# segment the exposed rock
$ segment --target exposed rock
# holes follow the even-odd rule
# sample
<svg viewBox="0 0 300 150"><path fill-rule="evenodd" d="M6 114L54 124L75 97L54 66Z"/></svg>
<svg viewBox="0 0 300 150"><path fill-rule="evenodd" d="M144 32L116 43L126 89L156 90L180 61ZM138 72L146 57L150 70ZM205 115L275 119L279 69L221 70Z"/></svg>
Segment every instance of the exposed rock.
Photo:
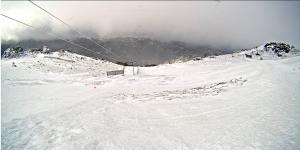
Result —
<svg viewBox="0 0 300 150"><path fill-rule="evenodd" d="M4 51L2 55L2 57L7 58L20 57L18 56L24 55L24 49L22 47L18 46L17 47L9 48Z"/></svg>
<svg viewBox="0 0 300 150"><path fill-rule="evenodd" d="M39 48L30 48L26 49L20 46L18 46L14 47L8 48L3 52L1 57L6 58L15 58L23 56L28 54L29 53L49 53L50 51L50 49L45 46L44 45L43 49Z"/></svg>
<svg viewBox="0 0 300 150"><path fill-rule="evenodd" d="M16 62L12 62L12 67L17 67L15 63Z"/></svg>
<svg viewBox="0 0 300 150"><path fill-rule="evenodd" d="M245 51L241 51L240 54L245 55L246 58L258 59L261 60L278 59L286 57L288 57L300 55L300 51L299 51L289 44L280 42L270 42L261 46L250 49Z"/></svg>
<svg viewBox="0 0 300 150"><path fill-rule="evenodd" d="M250 54L245 54L246 58L252 58L252 55Z"/></svg>
<svg viewBox="0 0 300 150"><path fill-rule="evenodd" d="M277 54L278 57L280 57L284 55L284 53L289 53L293 48L294 50L294 46L290 46L289 44L277 42L271 42L264 45L265 52L266 51L272 51L276 54Z"/></svg>

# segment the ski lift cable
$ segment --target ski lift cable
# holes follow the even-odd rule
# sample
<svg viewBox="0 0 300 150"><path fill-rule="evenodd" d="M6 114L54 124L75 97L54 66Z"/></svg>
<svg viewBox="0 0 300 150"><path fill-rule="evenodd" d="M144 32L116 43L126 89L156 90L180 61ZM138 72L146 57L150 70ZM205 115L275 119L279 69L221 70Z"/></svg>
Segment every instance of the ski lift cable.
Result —
<svg viewBox="0 0 300 150"><path fill-rule="evenodd" d="M29 27L34 28L34 27L30 25L20 21L16 19L15 19L3 14L0 14L3 16L7 18L22 24Z"/></svg>
<svg viewBox="0 0 300 150"><path fill-rule="evenodd" d="M80 45L73 42L69 40L67 40L60 36L54 33L46 32L48 34L55 36L61 40L62 40L76 46L87 50L98 54L107 58L112 59L116 61L118 61L112 58L108 58L110 57L106 56L105 55L98 52L96 52L92 50ZM23 22L8 16L3 14L1 14L2 16L14 21L15 21L29 27L33 29L39 30L39 32L42 32L42 30L38 28Z"/></svg>
<svg viewBox="0 0 300 150"><path fill-rule="evenodd" d="M100 55L106 57L107 59L111 59L117 61L116 59L108 57L109 56L105 56L105 55L98 52L94 51L90 49L75 43L69 40L67 40L60 36L54 33L48 32L46 32L46 33L54 36L61 40L62 40L73 45L84 49ZM38 28L23 22L8 16L3 14L1 14L2 16L14 21L24 25L33 29L35 29L39 31L40 32L44 31Z"/></svg>
<svg viewBox="0 0 300 150"><path fill-rule="evenodd" d="M31 0L27 0L31 3L45 12L49 15L58 20L74 32L75 32L85 38L89 40L98 46L102 48L107 52L108 52L114 56L115 58L115 55L110 51L112 50L110 50L102 45L101 45L91 38L84 34L76 30L70 25L61 19L57 17L53 14L42 7L35 3Z"/></svg>

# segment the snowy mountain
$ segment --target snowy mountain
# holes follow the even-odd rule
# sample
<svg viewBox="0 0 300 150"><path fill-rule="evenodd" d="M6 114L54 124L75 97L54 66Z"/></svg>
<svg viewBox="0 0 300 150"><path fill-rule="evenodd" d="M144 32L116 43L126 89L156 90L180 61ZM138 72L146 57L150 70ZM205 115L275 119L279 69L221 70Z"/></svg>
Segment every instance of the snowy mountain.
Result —
<svg viewBox="0 0 300 150"><path fill-rule="evenodd" d="M2 116L1 149L8 149L238 149L264 149L268 150L293 149L299 149L300 133L300 55L290 55L283 57L273 56L279 59L256 59L256 51L262 56L267 53L263 47L231 54L196 59L182 63L164 64L152 67L125 67L125 76L106 77L105 71L123 69L123 67L109 62L68 52L28 53L24 56L13 58L1 58ZM250 55L254 55L252 59L246 57L245 54ZM137 72L134 77L131 72Z"/></svg>
<svg viewBox="0 0 300 150"><path fill-rule="evenodd" d="M10 47L14 47L19 46L25 49L37 48L41 48L45 45L49 47L51 51L57 51L62 49L71 51L72 52L83 55L96 58L102 58L115 63L129 64L134 61L136 65L144 66L142 65L154 65L171 62L179 58L190 59L194 57L204 57L213 55L217 55L226 54L231 52L231 50L225 49L220 49L212 48L208 46L201 46L193 44L182 42L176 41L166 42L148 38L119 37L116 38L104 39L101 40L95 39L99 44L103 45L109 49L109 51L105 50L88 40L83 38L79 39L74 39L73 42L79 44L98 53L94 53L77 47L60 40L50 40L44 41L28 40L24 40L19 42L9 41L2 41L2 52ZM106 57L102 56L101 54L108 56ZM118 60L119 62L115 61Z"/></svg>

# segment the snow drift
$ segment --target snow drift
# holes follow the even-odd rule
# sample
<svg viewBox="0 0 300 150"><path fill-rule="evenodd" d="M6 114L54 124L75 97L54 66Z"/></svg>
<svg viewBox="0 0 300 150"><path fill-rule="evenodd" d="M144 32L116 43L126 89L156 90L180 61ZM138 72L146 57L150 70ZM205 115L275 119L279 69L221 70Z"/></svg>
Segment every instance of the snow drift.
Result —
<svg viewBox="0 0 300 150"><path fill-rule="evenodd" d="M104 71L117 69L123 67L106 61L91 58L67 52L43 54L39 53L15 58L1 60L2 105L1 148L6 149L264 149L268 150L299 149L300 130L300 56L294 55L272 59L247 59L244 54L251 54L255 49L246 51L227 55L197 59L182 63L167 64L151 67L139 67L139 75L126 74L122 76L107 77ZM126 67L128 73L133 69Z"/></svg>

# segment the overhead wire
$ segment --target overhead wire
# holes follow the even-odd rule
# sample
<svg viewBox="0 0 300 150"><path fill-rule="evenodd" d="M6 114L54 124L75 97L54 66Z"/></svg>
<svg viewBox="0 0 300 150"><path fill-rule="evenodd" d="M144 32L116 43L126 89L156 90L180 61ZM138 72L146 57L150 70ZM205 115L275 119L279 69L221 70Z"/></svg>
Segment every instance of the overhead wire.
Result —
<svg viewBox="0 0 300 150"><path fill-rule="evenodd" d="M90 49L80 45L69 40L67 40L62 37L61 36L54 33L48 32L46 32L46 33L54 36L61 40L62 40L73 45L84 49L100 55L106 57L106 59L111 59L114 60L118 62L119 61L113 58L109 58L111 57L105 56L105 55L98 52L94 51ZM43 30L36 27L28 24L21 21L8 16L4 14L0 14L4 17L19 23L31 28L34 29L39 30L37 31L42 32ZM108 61L110 60L106 60Z"/></svg>
<svg viewBox="0 0 300 150"><path fill-rule="evenodd" d="M98 46L102 48L107 52L109 53L114 57L116 57L111 50L110 50L102 45L98 43L94 40L86 35L76 30L70 25L58 17L56 16L52 13L48 11L42 7L35 3L31 0L27 0L35 6L39 8L45 12L49 15L56 19L62 23L66 26L71 30L74 32L75 32L85 38L89 40Z"/></svg>

